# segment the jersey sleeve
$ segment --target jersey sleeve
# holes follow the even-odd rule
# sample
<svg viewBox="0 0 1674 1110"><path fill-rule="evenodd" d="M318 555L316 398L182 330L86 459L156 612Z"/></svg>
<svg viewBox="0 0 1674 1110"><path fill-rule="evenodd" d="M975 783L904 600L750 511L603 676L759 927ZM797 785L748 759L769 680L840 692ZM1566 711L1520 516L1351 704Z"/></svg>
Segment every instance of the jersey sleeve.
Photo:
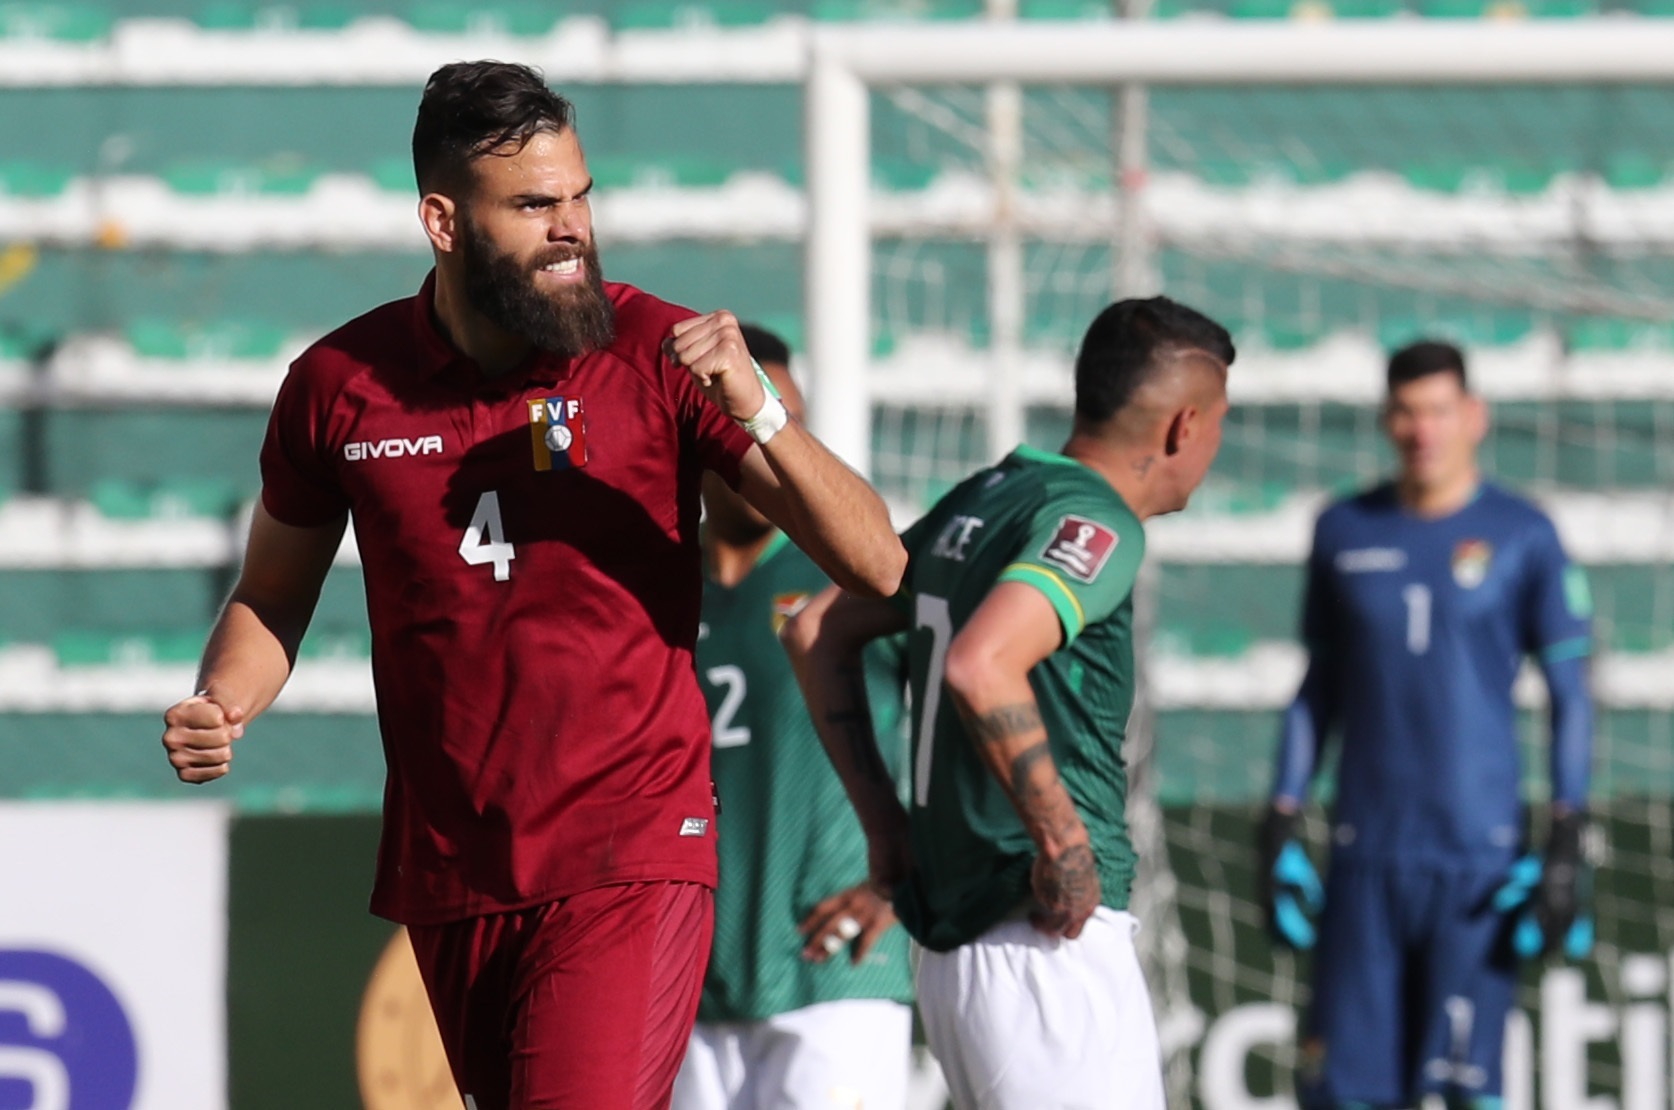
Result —
<svg viewBox="0 0 1674 1110"><path fill-rule="evenodd" d="M314 527L333 521L349 509L349 501L333 465L327 432L330 413L337 389L327 389L320 376L311 373L301 360L290 369L277 394L260 455L263 507L279 522L297 527Z"/></svg>
<svg viewBox="0 0 1674 1110"><path fill-rule="evenodd" d="M1068 645L1089 625L1109 617L1130 596L1144 553L1145 535L1137 520L1123 509L1094 497L1051 498L1033 517L1030 530L1013 561L1002 569L995 582L1020 582L1036 588L1052 603L1063 632L1063 645Z"/></svg>
<svg viewBox="0 0 1674 1110"><path fill-rule="evenodd" d="M666 387L672 399L684 440L694 446L703 468L715 472L735 490L738 485L742 461L754 443L748 434L705 396L687 369L679 365L665 354L658 354Z"/></svg>
<svg viewBox="0 0 1674 1110"><path fill-rule="evenodd" d="M1541 517L1531 546L1526 580L1522 596L1523 610L1521 623L1524 650L1546 663L1587 656L1591 649L1590 623L1592 608L1590 593L1584 571L1568 559L1555 528L1548 519Z"/></svg>
<svg viewBox="0 0 1674 1110"><path fill-rule="evenodd" d="M1272 797L1276 801L1303 802L1337 712L1338 684L1335 613L1331 584L1331 555L1322 520L1316 526L1306 570L1300 634L1308 653L1308 665L1299 691L1282 716Z"/></svg>

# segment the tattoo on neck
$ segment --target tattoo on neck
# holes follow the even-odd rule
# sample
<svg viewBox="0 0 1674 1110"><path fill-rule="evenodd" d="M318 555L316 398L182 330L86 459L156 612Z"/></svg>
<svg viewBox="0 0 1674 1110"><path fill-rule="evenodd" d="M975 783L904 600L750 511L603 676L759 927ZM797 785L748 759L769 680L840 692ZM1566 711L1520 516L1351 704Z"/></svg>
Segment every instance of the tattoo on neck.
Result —
<svg viewBox="0 0 1674 1110"><path fill-rule="evenodd" d="M1141 479L1146 476L1153 467L1155 460L1154 456L1149 455L1132 463L1132 468Z"/></svg>

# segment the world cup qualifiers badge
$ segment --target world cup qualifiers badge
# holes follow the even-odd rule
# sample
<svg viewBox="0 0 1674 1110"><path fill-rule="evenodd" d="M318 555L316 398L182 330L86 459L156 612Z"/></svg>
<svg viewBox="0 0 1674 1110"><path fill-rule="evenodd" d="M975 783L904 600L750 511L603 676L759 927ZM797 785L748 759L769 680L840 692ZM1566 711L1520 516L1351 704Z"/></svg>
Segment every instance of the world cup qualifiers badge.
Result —
<svg viewBox="0 0 1674 1110"><path fill-rule="evenodd" d="M563 470L585 466L587 461L584 406L581 397L554 397L528 400L534 470L540 471Z"/></svg>

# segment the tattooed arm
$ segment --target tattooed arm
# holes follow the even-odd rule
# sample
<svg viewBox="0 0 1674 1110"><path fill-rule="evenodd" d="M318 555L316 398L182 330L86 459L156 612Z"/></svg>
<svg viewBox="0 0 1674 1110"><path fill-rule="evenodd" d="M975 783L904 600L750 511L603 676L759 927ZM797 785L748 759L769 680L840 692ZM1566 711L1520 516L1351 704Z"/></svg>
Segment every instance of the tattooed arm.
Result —
<svg viewBox="0 0 1674 1110"><path fill-rule="evenodd" d="M946 661L946 687L985 766L1003 786L1039 850L1033 867L1032 884L1037 905L1032 915L1036 927L1049 934L1075 938L1100 902L1101 891L1089 835L1056 769L1028 673L1062 643L1062 628L1049 600L1036 588L1016 582L1002 582L993 590L951 642Z"/></svg>
<svg viewBox="0 0 1674 1110"><path fill-rule="evenodd" d="M873 639L906 629L908 619L887 601L857 597L833 586L809 601L780 634L805 697L815 729L858 815L868 840L870 881L881 896L888 898L911 867L907 836L908 817L876 742L861 655L862 649Z"/></svg>

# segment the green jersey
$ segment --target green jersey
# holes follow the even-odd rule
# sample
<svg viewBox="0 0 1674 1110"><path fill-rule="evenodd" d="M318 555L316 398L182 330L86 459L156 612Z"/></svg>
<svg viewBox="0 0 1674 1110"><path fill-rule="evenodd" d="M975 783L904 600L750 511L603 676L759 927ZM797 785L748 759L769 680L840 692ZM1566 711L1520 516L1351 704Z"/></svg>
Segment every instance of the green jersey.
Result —
<svg viewBox="0 0 1674 1110"><path fill-rule="evenodd" d="M1126 771L1119 752L1134 698L1131 592L1146 543L1140 522L1102 475L1067 457L1022 446L997 465L973 475L949 493L903 537L911 559L900 601L911 608L910 673L913 713L911 837L916 870L896 896L896 911L911 934L928 948L945 951L968 942L1015 910L1030 896L1030 870L1037 851L1005 790L982 763L942 683L948 643L999 582L1020 582L1039 590L1051 602L1062 628L1062 644L1029 673L1058 772L1090 836L1106 905L1125 909L1136 861L1125 823Z"/></svg>
<svg viewBox="0 0 1674 1110"><path fill-rule="evenodd" d="M718 819L719 884L716 895L714 941L699 1010L700 1022L757 1020L817 1003L850 998L913 999L904 931L890 929L858 967L851 964L846 949L820 965L803 960L798 925L820 900L866 880L867 844L857 818L813 728L803 697L777 634L786 619L830 582L812 561L780 533L737 587L706 581L695 663L711 716L714 777L722 807ZM867 658L876 731L887 763L902 763L901 712L903 665L899 651L869 651Z"/></svg>

